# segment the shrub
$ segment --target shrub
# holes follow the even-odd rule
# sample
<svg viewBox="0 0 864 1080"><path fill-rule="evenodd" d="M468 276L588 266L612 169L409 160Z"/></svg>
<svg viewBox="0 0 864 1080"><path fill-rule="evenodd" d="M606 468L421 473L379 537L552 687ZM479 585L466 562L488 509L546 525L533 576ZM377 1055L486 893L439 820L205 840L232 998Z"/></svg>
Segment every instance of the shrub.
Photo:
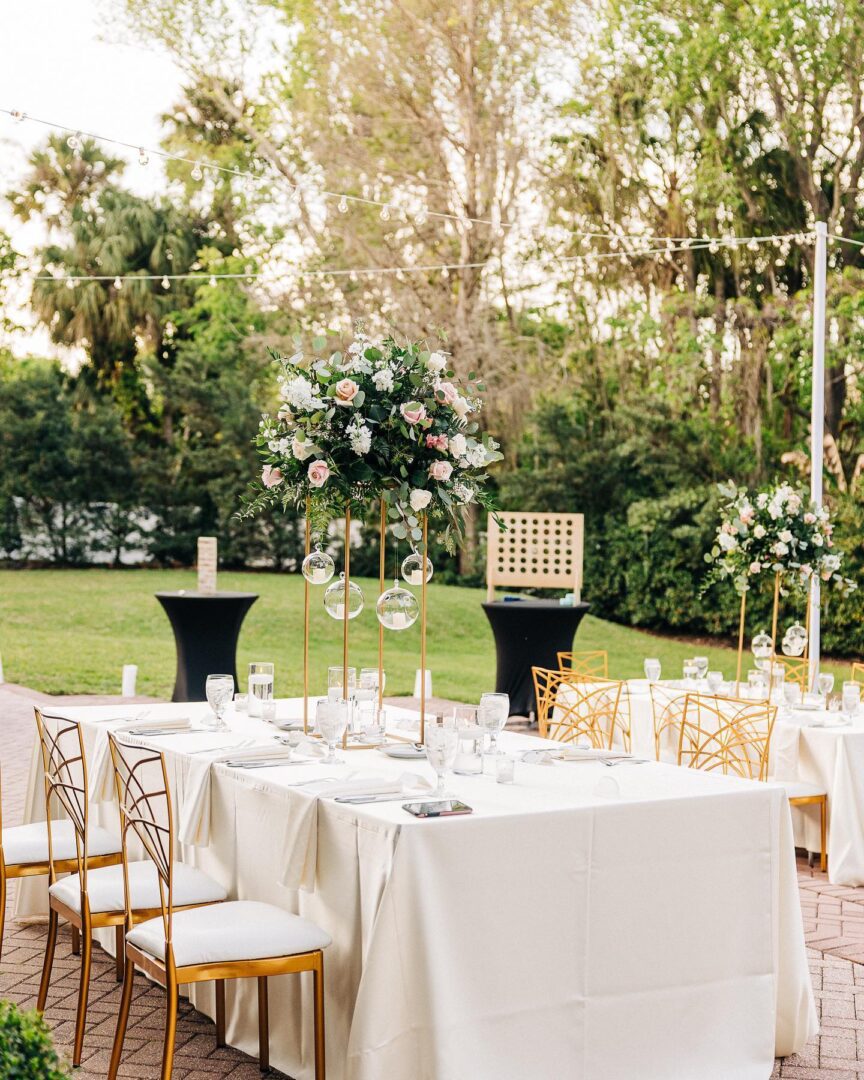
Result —
<svg viewBox="0 0 864 1080"><path fill-rule="evenodd" d="M49 1030L43 1018L35 1011L22 1011L10 1001L0 1001L0 1076L17 1080L66 1080L71 1075L60 1060L54 1048Z"/></svg>

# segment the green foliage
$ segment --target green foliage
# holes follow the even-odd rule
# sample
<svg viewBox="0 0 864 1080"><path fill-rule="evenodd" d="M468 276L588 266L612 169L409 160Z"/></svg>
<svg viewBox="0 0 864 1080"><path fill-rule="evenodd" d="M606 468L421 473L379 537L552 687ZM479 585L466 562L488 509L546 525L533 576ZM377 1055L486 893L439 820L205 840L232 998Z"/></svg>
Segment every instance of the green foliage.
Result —
<svg viewBox="0 0 864 1080"><path fill-rule="evenodd" d="M0 1076L16 1080L66 1080L71 1074L63 1064L54 1049L49 1029L43 1018L35 1010L24 1012L11 1002L3 1000L0 1004Z"/></svg>

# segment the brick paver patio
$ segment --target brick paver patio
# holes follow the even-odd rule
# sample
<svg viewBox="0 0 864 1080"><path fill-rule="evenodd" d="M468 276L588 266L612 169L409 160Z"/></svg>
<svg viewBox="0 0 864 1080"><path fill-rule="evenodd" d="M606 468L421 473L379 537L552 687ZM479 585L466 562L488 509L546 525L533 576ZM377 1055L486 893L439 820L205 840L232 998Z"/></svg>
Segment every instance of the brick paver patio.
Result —
<svg viewBox="0 0 864 1080"><path fill-rule="evenodd" d="M814 990L821 1019L822 1031L801 1053L776 1063L771 1080L864 1080L864 889L831 886L826 876L799 861L800 894ZM3 734L3 809L6 825L21 822L33 735L32 701L44 700L59 703L112 702L115 698L51 698L8 684L0 687L0 722ZM216 1047L214 1025L182 1001L174 1073L175 1080L252 1080L261 1075L256 1061L233 1049ZM95 950L87 1032L82 1067L75 1074L81 1080L105 1080L119 997L112 958ZM138 978L120 1076L142 1080L158 1079L164 1016L164 991ZM8 923L0 969L0 995L30 1008L35 1002L43 956L44 926ZM79 962L71 953L69 932L61 930L46 1014L61 1052L70 1054L78 986ZM285 1075L274 1070L269 1074L276 1079Z"/></svg>

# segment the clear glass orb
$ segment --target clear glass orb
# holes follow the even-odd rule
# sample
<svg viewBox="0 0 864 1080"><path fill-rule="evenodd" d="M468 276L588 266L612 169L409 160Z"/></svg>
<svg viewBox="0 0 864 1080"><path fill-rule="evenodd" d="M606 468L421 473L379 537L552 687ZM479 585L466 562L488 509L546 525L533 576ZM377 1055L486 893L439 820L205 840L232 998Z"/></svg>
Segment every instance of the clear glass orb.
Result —
<svg viewBox="0 0 864 1080"><path fill-rule="evenodd" d="M330 616L337 620L343 620L345 615L345 575L342 571L338 580L329 585L324 594L324 603L325 609ZM362 591L358 585L353 581L349 583L348 596L348 619L354 619L360 614L364 606L364 599Z"/></svg>
<svg viewBox="0 0 864 1080"><path fill-rule="evenodd" d="M773 640L768 634L763 632L756 635L752 640L751 646L754 656L757 660L766 660L770 658L772 654L774 645Z"/></svg>
<svg viewBox="0 0 864 1080"><path fill-rule="evenodd" d="M401 565L401 572L404 579L409 585L420 586L423 582L423 558L420 554L415 552L407 556L403 561ZM427 557L425 561L426 567L426 583L430 581L433 575L433 566L431 562Z"/></svg>
<svg viewBox="0 0 864 1080"><path fill-rule="evenodd" d="M409 629L416 621L420 613L420 605L414 594L394 582L394 586L380 595L376 604L376 612L379 622L387 629L399 631Z"/></svg>
<svg viewBox="0 0 864 1080"><path fill-rule="evenodd" d="M305 557L301 566L301 571L305 579L313 585L325 584L330 581L335 572L335 565L332 558L318 547Z"/></svg>
<svg viewBox="0 0 864 1080"><path fill-rule="evenodd" d="M807 641L807 631L801 624L796 622L787 629L782 641L782 650L784 655L792 657L800 657L804 652Z"/></svg>

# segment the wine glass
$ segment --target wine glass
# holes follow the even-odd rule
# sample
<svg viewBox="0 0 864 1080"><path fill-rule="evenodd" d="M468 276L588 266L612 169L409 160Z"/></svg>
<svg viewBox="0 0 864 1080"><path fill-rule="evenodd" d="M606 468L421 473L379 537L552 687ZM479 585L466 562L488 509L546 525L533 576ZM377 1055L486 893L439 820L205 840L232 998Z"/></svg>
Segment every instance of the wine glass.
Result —
<svg viewBox="0 0 864 1080"><path fill-rule="evenodd" d="M833 690L835 681L833 673L828 672L820 672L817 678L817 689L820 695L826 700Z"/></svg>
<svg viewBox="0 0 864 1080"><path fill-rule="evenodd" d="M215 719L206 718L203 723L204 728L215 731L228 730L228 725L224 722L223 717L228 705L232 701L234 693L234 679L232 674L211 674L206 677L205 689L206 697Z"/></svg>
<svg viewBox="0 0 864 1080"><path fill-rule="evenodd" d="M697 656L693 658L693 663L696 669L697 678L701 680L705 678L708 672L709 662L708 658L704 656Z"/></svg>
<svg viewBox="0 0 864 1080"><path fill-rule="evenodd" d="M784 706L787 715L791 716L795 707L801 703L802 697L802 692L800 686L795 681L789 681L784 684L782 692Z"/></svg>
<svg viewBox="0 0 864 1080"><path fill-rule="evenodd" d="M509 717L509 695L502 693L483 693L481 697L478 709L478 720L480 724L490 735L490 744L489 753L495 755L498 751L497 739L499 734L503 729Z"/></svg>
<svg viewBox="0 0 864 1080"><path fill-rule="evenodd" d="M650 682L654 682L659 681L661 673L661 663L659 659L655 658L646 658L644 662L644 671L646 679Z"/></svg>
<svg viewBox="0 0 864 1080"><path fill-rule="evenodd" d="M855 681L844 681L842 687L842 711L845 717L851 720L857 713L859 709L861 701L861 684Z"/></svg>
<svg viewBox="0 0 864 1080"><path fill-rule="evenodd" d="M448 723L431 723L426 726L424 739L427 759L437 774L437 785L432 797L440 799L445 795L445 774L453 765L456 756L458 745L458 732L452 721Z"/></svg>
<svg viewBox="0 0 864 1080"><path fill-rule="evenodd" d="M348 720L348 702L341 700L319 700L316 710L316 720L318 730L328 747L328 756L322 760L322 764L328 764L342 763L344 759L337 757L335 750L336 744L344 735Z"/></svg>
<svg viewBox="0 0 864 1080"><path fill-rule="evenodd" d="M717 694L723 684L723 672L714 670L707 672L706 680L709 691L713 694Z"/></svg>

